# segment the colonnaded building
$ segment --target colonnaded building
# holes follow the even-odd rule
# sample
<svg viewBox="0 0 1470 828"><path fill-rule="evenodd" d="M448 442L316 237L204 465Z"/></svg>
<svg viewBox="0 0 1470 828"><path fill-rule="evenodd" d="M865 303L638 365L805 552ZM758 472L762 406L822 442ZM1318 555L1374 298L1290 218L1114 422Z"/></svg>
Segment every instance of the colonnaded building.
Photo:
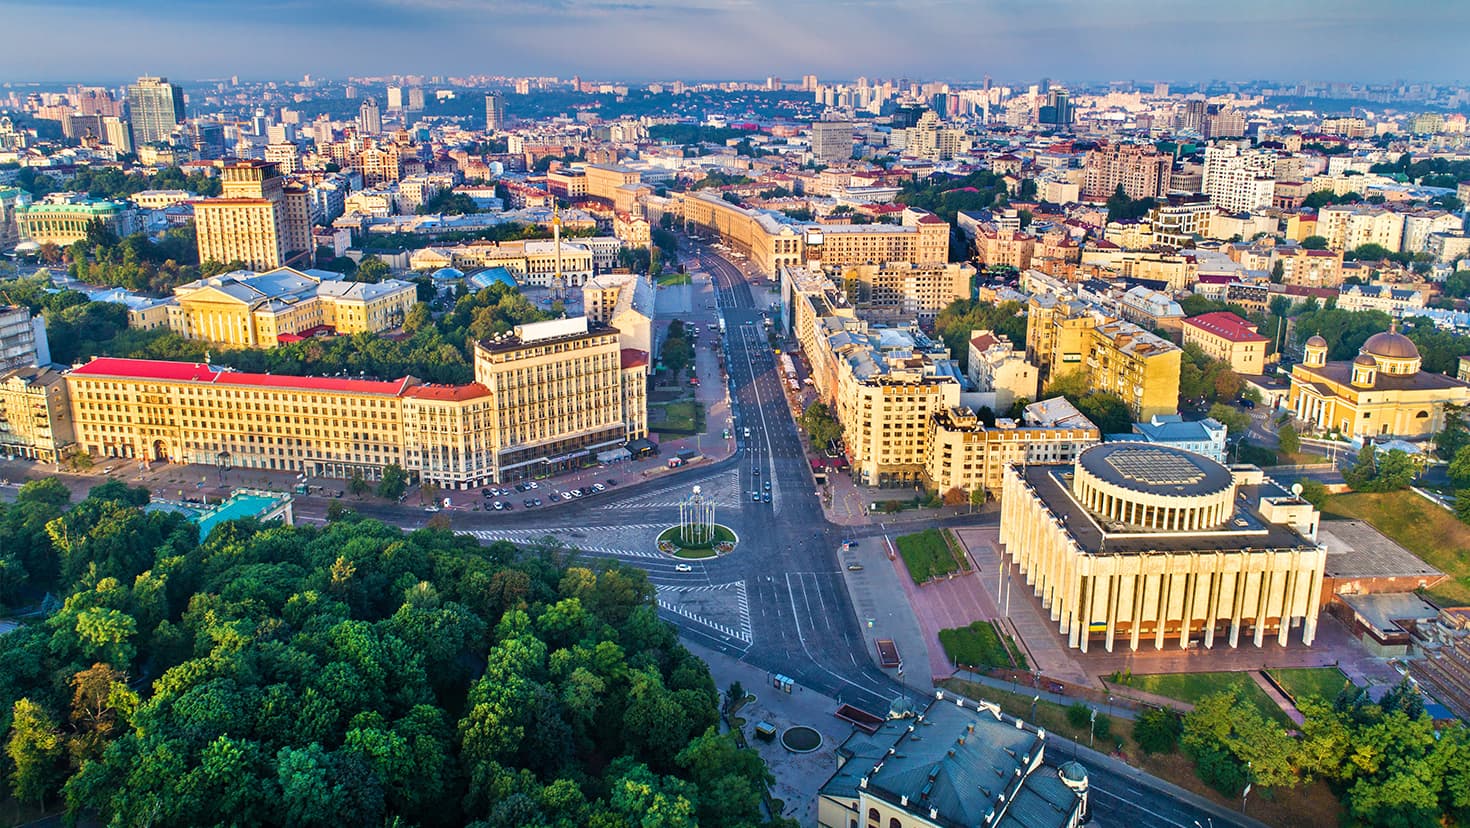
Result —
<svg viewBox="0 0 1470 828"><path fill-rule="evenodd" d="M98 358L65 374L75 441L81 450L97 456L303 472L314 476L378 478L387 465L397 464L420 479L449 488L465 488L538 476L577 466L586 458L618 451L630 441L646 438L646 351L622 348L618 329L581 317L521 325L475 347L475 382L458 386L425 384L412 377L383 381L244 373L200 363Z"/></svg>
<svg viewBox="0 0 1470 828"><path fill-rule="evenodd" d="M1272 482L1255 466L1226 467L1202 455L1171 446L1107 443L1083 450L1073 466L1011 466L1005 471L1000 540L1072 647L1085 651L1099 641L1110 653L1119 639L1134 651L1146 642L1161 650L1169 639L1185 649L1200 641L1208 649L1222 637L1234 648L1244 632L1259 648L1271 634L1284 646L1293 629L1308 646L1315 638L1327 551L1316 539L1320 514L1310 503Z"/></svg>

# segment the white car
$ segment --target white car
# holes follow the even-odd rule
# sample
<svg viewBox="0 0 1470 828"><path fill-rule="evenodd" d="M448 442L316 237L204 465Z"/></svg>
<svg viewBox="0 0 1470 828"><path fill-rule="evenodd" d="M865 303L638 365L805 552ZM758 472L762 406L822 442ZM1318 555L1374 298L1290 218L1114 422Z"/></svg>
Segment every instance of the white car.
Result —
<svg viewBox="0 0 1470 828"><path fill-rule="evenodd" d="M675 568L677 572L686 573L693 571L693 567L688 564L681 563L677 564Z"/></svg>

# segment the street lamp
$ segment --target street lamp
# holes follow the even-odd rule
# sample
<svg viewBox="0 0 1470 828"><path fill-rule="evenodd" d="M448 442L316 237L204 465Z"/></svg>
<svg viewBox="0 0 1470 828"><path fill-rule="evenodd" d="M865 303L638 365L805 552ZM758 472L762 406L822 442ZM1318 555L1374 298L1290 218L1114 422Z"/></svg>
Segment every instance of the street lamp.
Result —
<svg viewBox="0 0 1470 828"><path fill-rule="evenodd" d="M226 450L222 450L216 454L216 466L219 477L221 487L225 486L225 475L231 468L231 454Z"/></svg>

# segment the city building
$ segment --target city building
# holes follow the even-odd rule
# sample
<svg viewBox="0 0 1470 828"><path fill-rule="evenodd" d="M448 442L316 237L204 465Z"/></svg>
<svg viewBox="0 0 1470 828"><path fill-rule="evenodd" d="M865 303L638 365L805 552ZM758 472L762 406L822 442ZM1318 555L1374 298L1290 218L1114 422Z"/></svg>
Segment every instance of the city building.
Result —
<svg viewBox="0 0 1470 828"><path fill-rule="evenodd" d="M183 92L180 86L168 82L166 77L139 77L136 83L127 87L126 96L131 126L133 146L167 142L186 116Z"/></svg>
<svg viewBox="0 0 1470 828"><path fill-rule="evenodd" d="M50 364L51 359L44 318L38 315L33 316L27 307L0 305L0 372L19 367Z"/></svg>
<svg viewBox="0 0 1470 828"><path fill-rule="evenodd" d="M1121 316L1129 321L1152 330L1165 332L1172 335L1179 330L1184 319L1184 313L1178 302L1167 292L1152 289L1143 285L1137 285L1127 290L1118 300L1117 307Z"/></svg>
<svg viewBox="0 0 1470 828"><path fill-rule="evenodd" d="M1339 287L1343 280L1343 250L1315 250L1296 246L1286 247L1278 246L1274 251L1274 262L1282 263L1282 284L1302 287L1325 288Z"/></svg>
<svg viewBox="0 0 1470 828"><path fill-rule="evenodd" d="M923 323L931 321L946 307L956 300L969 298L976 269L967 263L932 262L921 264L906 261L888 260L878 264L868 263L829 267L829 274L864 316L872 320L900 324L917 320Z"/></svg>
<svg viewBox="0 0 1470 828"><path fill-rule="evenodd" d="M273 348L319 331L332 331L342 335L379 332L399 326L416 300L415 284L389 278L378 283L347 282L334 272L281 268L265 272L237 271L202 279L174 288L175 304L168 306L168 326L182 337L236 347Z"/></svg>
<svg viewBox="0 0 1470 828"><path fill-rule="evenodd" d="M121 238L139 230L137 213L124 202L90 198L68 193L55 193L27 205L14 207L20 236L42 245L50 243L63 247L87 238L88 229L97 221Z"/></svg>
<svg viewBox="0 0 1470 828"><path fill-rule="evenodd" d="M1023 419L1021 423L1005 418L996 419L994 426L986 426L969 407L935 411L930 421L926 439L923 483L929 490L943 494L955 488L967 493L981 491L997 498L1001 495L1004 471L1009 465L1064 464L1073 462L1081 451L1100 442L1099 429L1079 413L1078 418L1064 425L1044 425Z"/></svg>
<svg viewBox="0 0 1470 828"><path fill-rule="evenodd" d="M836 749L837 769L818 791L817 824L821 828L954 828L976 826L991 828L1076 828L1087 820L1089 783L1083 766L1067 761L1054 770L1045 763L1046 732L1003 720L998 705L974 702L939 691L918 716L889 718L872 730L857 729Z"/></svg>
<svg viewBox="0 0 1470 828"><path fill-rule="evenodd" d="M1083 302L1043 295L1032 297L1028 303L1027 358L1041 370L1043 382L1072 371L1083 371L1090 387L1116 394L1126 403L1135 419L1145 419L1157 414L1173 414L1177 410L1181 351L1178 346L1132 323L1113 319Z"/></svg>
<svg viewBox="0 0 1470 828"><path fill-rule="evenodd" d="M1039 370L1026 360L1024 351L1016 349L1006 336L987 330L972 330L968 342L967 375L975 389L984 398L981 404L990 408L993 412L1006 413L1017 399L1035 400L1039 389Z"/></svg>
<svg viewBox="0 0 1470 828"><path fill-rule="evenodd" d="M1356 284L1342 287L1337 300L1337 307L1347 311L1379 310L1395 317L1400 317L1426 307L1425 293L1414 289L1394 287L1390 284Z"/></svg>
<svg viewBox="0 0 1470 828"><path fill-rule="evenodd" d="M812 123L810 139L812 156L819 163L831 165L843 164L851 161L853 153L853 125L851 121L835 120L819 120Z"/></svg>
<svg viewBox="0 0 1470 828"><path fill-rule="evenodd" d="M221 171L222 197L193 201L198 253L200 262L243 263L245 267L260 271L270 270L304 260L312 253L310 200L306 188L286 182L274 164L263 161L236 161L225 164Z"/></svg>
<svg viewBox="0 0 1470 828"><path fill-rule="evenodd" d="M485 132L495 132L501 130L505 126L507 119L504 96L499 91L485 94Z"/></svg>
<svg viewBox="0 0 1470 828"><path fill-rule="evenodd" d="M619 330L621 347L649 353L651 362L657 361L657 354L653 346L652 325L655 301L654 288L646 277L631 273L605 273L593 277L582 286L583 312L593 322L605 324Z"/></svg>
<svg viewBox="0 0 1470 828"><path fill-rule="evenodd" d="M1307 646L1315 640L1327 551L1316 539L1320 513L1308 502L1281 488L1253 466L1229 468L1199 454L1160 445L1115 441L1083 450L1073 467L1012 465L1006 468L1001 508L1000 541L1071 647L1085 651L1099 643L1110 653L1119 642L1133 650L1148 644L1162 650L1167 640L1186 650L1197 641L1208 650L1222 637L1230 647L1240 646L1242 633L1260 648L1271 634L1283 647L1294 629Z"/></svg>
<svg viewBox="0 0 1470 828"><path fill-rule="evenodd" d="M1114 143L1088 151L1084 163L1083 196L1092 201L1107 201L1120 185L1131 199L1162 198L1169 192L1173 158L1158 151L1152 144Z"/></svg>
<svg viewBox="0 0 1470 828"><path fill-rule="evenodd" d="M63 375L54 369L31 365L0 373L0 453L8 457L16 457L47 463L58 463L73 453L75 444L69 401Z"/></svg>
<svg viewBox="0 0 1470 828"><path fill-rule="evenodd" d="M20 227L17 214L19 208L23 206L28 199L24 190L12 187L0 187L0 251L8 251L21 241Z"/></svg>
<svg viewBox="0 0 1470 828"><path fill-rule="evenodd" d="M98 358L65 374L78 447L97 456L290 471L340 478L379 478L387 465L398 464L417 479L460 490L583 466L598 451L646 436L646 353L618 349L618 331L577 318L522 326L476 347L476 383L459 386L428 385L409 377L386 381L242 373L200 363Z"/></svg>
<svg viewBox="0 0 1470 828"><path fill-rule="evenodd" d="M1201 192L1208 196L1211 203L1228 212L1248 212L1272 207L1275 184L1274 174L1276 158L1274 153L1261 150L1243 150L1233 142L1206 147Z"/></svg>
<svg viewBox="0 0 1470 828"><path fill-rule="evenodd" d="M1287 405L1298 419L1317 430L1338 433L1349 438L1381 437L1427 438L1444 428L1446 406L1470 404L1470 384L1455 377L1422 371L1419 351L1411 340L1394 330L1370 336L1354 360L1327 362L1327 342L1320 336L1312 336L1305 345L1303 362L1293 367Z"/></svg>
<svg viewBox="0 0 1470 828"><path fill-rule="evenodd" d="M1131 433L1106 435L1108 440L1132 440L1181 449L1205 456L1218 463L1225 463L1227 428L1220 422L1212 418L1188 422L1178 415L1156 415L1146 421L1133 424Z"/></svg>
<svg viewBox="0 0 1470 828"><path fill-rule="evenodd" d="M375 136L382 133L381 111L375 99L367 98L359 107L358 127L362 134L369 136Z"/></svg>
<svg viewBox="0 0 1470 828"><path fill-rule="evenodd" d="M1185 319L1182 324L1183 344L1197 346L1209 357L1229 363L1232 370L1241 375L1258 375L1263 373L1270 340L1257 332L1257 326L1228 311L1218 311Z"/></svg>

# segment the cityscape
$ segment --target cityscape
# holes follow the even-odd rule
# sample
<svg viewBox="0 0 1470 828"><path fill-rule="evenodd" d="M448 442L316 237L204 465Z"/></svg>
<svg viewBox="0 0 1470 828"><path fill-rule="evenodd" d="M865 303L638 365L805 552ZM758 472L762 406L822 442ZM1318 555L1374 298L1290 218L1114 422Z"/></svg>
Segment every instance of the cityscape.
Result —
<svg viewBox="0 0 1470 828"><path fill-rule="evenodd" d="M1470 28L1467 10L1431 2L1409 24L1399 10L1347 4L1330 24L1302 10L1175 8L878 6L673 4L286 3L230 11L166 3L146 22L124 6L0 4L13 50L0 71L0 824L956 828L1470 825L1470 87L1448 63ZM280 12L318 43L281 41Z"/></svg>

